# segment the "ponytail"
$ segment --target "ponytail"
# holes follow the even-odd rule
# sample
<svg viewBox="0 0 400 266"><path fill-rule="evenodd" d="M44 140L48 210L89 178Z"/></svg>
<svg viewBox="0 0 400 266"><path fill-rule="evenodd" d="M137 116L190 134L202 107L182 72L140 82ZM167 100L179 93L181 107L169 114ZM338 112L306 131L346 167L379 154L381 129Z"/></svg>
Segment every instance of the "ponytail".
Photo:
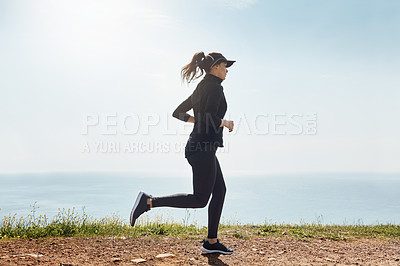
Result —
<svg viewBox="0 0 400 266"><path fill-rule="evenodd" d="M186 80L188 84L189 83L194 80L202 76L205 70L206 74L209 71L211 60L210 58L205 56L204 52L197 52L193 57L190 63L186 65L182 68L181 73L182 81Z"/></svg>

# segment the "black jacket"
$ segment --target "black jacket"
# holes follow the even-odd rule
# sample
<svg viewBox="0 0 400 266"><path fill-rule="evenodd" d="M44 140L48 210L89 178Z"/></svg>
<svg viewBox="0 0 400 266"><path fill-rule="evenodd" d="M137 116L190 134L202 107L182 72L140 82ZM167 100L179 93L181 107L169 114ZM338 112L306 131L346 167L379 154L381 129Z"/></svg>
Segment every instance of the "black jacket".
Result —
<svg viewBox="0 0 400 266"><path fill-rule="evenodd" d="M186 112L193 108L195 121L194 126L189 138L189 142L196 143L214 144L220 147L223 147L223 127L220 127L221 121L225 114L227 109L227 103L223 92L223 88L221 85L222 79L211 74L206 74L202 80L201 80L192 94L184 101L179 105L173 113L173 117L186 122L191 116Z"/></svg>

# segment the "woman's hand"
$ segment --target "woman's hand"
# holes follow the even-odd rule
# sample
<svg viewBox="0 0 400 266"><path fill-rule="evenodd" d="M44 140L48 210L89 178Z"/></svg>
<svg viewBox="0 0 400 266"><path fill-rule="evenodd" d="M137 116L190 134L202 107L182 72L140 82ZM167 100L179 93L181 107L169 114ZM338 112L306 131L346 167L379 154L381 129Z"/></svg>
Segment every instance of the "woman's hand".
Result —
<svg viewBox="0 0 400 266"><path fill-rule="evenodd" d="M194 123L195 123L195 118L192 116L190 116L188 120L185 122Z"/></svg>
<svg viewBox="0 0 400 266"><path fill-rule="evenodd" d="M234 123L232 120L225 120L223 118L220 126L222 127L226 127L230 130L228 131L231 132L233 131Z"/></svg>

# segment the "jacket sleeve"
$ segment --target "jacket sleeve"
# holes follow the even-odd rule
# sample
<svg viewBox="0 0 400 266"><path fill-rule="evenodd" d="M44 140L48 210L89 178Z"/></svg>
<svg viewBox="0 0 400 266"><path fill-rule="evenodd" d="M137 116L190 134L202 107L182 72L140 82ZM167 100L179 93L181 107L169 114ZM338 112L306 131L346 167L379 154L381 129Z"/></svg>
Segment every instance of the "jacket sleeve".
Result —
<svg viewBox="0 0 400 266"><path fill-rule="evenodd" d="M218 111L221 100L223 96L223 90L221 86L211 86L207 89L208 94L204 111L205 112L206 124L207 126L211 126L215 128L216 129L220 126L223 118L218 116Z"/></svg>
<svg viewBox="0 0 400 266"><path fill-rule="evenodd" d="M180 104L175 110L172 115L174 117L185 122L187 122L190 116L187 112L188 111L193 108L192 107L191 96L190 96Z"/></svg>

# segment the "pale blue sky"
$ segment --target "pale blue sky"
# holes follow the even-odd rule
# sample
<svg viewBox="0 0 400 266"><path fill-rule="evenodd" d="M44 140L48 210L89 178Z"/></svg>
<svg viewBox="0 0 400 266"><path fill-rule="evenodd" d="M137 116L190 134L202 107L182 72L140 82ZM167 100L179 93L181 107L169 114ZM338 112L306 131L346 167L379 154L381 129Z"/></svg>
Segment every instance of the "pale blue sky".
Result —
<svg viewBox="0 0 400 266"><path fill-rule="evenodd" d="M180 68L189 61L195 52L222 52L227 58L236 60L223 84L228 104L227 116L236 121L236 130L231 133L224 131L225 141L229 148L217 155L227 175L338 172L400 172L399 106L400 70L400 1L261 1L251 0L223 1L10 1L0 0L0 107L1 135L0 172L104 171L153 171L157 175L164 173L186 175L191 173L182 151L157 152L111 153L93 152L94 143L118 143L123 146L130 142L172 145L185 142L190 132L190 124L183 130L183 123L170 116L176 106L190 95L198 81L188 86L180 82ZM265 117L257 121L257 127L271 129L272 116L279 114L283 116L317 114L317 134L292 135L290 126L281 126L282 135L271 133L261 135L255 133L256 117ZM124 134L121 129L121 118L134 115L142 118L149 114L159 116L160 122L150 129L150 133ZM95 113L100 119L117 112L117 135L104 135L104 122L89 129L89 134L83 136L84 116ZM91 152L83 153L86 142L91 146ZM246 129L243 118L254 128Z"/></svg>

